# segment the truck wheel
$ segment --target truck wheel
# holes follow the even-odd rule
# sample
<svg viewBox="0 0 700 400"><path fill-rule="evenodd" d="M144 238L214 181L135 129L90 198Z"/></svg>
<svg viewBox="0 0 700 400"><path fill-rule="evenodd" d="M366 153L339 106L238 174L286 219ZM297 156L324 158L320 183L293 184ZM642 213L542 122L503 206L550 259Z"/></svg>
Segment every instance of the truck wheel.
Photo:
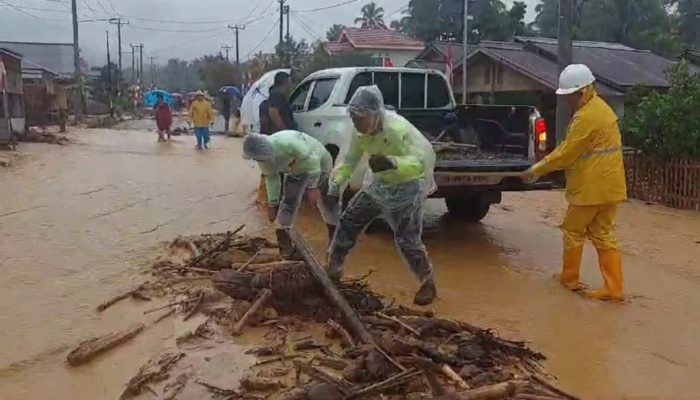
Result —
<svg viewBox="0 0 700 400"><path fill-rule="evenodd" d="M481 221L487 214L490 208L490 204L484 200L483 196L477 195L473 195L471 196L459 196L446 198L446 204L450 215L461 221L463 221L475 223Z"/></svg>

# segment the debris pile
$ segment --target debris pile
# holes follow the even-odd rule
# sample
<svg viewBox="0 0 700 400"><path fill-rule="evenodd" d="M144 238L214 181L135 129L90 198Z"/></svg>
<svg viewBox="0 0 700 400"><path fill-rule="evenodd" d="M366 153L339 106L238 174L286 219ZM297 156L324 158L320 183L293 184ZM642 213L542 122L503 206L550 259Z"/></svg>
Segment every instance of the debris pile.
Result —
<svg viewBox="0 0 700 400"><path fill-rule="evenodd" d="M16 137L18 142L23 142L44 143L60 145L66 145L71 142L66 136L45 130L40 130L34 127L30 127L23 133L17 135Z"/></svg>
<svg viewBox="0 0 700 400"><path fill-rule="evenodd" d="M429 312L396 305L368 288L365 276L335 285L320 275L318 262L298 234L292 236L305 261L285 261L280 259L276 245L265 238L240 235L242 227L233 232L176 239L169 245L170 249L190 256L161 260L152 266L153 279L98 306L98 311L103 312L117 302L129 298L142 301L167 296L168 304L148 310L146 314L164 312L154 323L178 313L186 320L198 315L205 320L195 330L177 339L178 351L157 356L142 367L128 383L121 399L134 398L146 390L160 399L178 399L192 385L209 394L209 398L236 399L320 400L377 398L390 399L526 399L547 400L576 398L553 385L539 363L544 357L521 343L500 338L491 331L463 322L440 318ZM238 384L216 385L196 377L190 369L177 369L177 365L186 361L193 344L222 339L230 346L237 346L233 337L248 331L263 331L263 335L247 353L258 358ZM86 362L95 354L104 352L144 331L144 325L138 325L123 332L85 342L68 356L71 366Z"/></svg>

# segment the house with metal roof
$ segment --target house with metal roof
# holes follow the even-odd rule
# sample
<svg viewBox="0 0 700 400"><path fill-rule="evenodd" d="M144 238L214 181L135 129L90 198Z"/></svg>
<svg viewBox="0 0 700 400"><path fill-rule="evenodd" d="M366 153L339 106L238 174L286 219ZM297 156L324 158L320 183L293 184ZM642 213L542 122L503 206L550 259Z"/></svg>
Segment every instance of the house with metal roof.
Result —
<svg viewBox="0 0 700 400"><path fill-rule="evenodd" d="M426 48L424 43L396 31L384 27L370 28L364 28L344 27L339 37L335 42L324 43L324 49L330 56L338 56L350 53L354 54L367 55L375 59L378 66L404 66Z"/></svg>
<svg viewBox="0 0 700 400"><path fill-rule="evenodd" d="M26 42L0 41L0 47L22 54L23 58L51 71L63 75L74 75L74 49L72 43L58 43Z"/></svg>
<svg viewBox="0 0 700 400"><path fill-rule="evenodd" d="M0 144L5 145L13 141L13 134L21 134L25 128L24 99L24 89L21 75L22 71L21 63L22 55L12 50L0 47Z"/></svg>

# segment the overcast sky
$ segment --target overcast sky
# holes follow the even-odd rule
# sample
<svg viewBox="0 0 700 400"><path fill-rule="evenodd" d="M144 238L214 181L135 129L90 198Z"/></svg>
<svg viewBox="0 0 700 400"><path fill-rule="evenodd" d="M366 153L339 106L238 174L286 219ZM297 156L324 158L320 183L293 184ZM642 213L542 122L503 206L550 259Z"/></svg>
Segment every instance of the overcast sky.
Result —
<svg viewBox="0 0 700 400"><path fill-rule="evenodd" d="M272 51L278 39L278 25L279 4L277 0L78 0L79 20L87 20L80 23L80 43L83 56L92 65L103 64L105 56L105 30L110 31L113 58L116 58L116 27L104 20L110 17L120 16L131 23L122 29L122 52L130 51L129 44L144 43L144 58L152 56L157 57L155 63L164 63L169 58L177 57L187 59L218 52L223 45L234 45L233 33L226 28L228 24L246 24L240 36L240 56L243 61L251 54L260 50L267 52ZM72 31L70 19L70 0L0 0L0 40L21 41L72 42ZM297 38L305 38L312 41L325 37L326 30L334 23L352 25L361 7L367 0L287 0L293 12L291 16L291 34ZM387 22L399 18L409 0L375 0L384 9ZM528 4L528 14L530 19L539 0L525 0ZM125 55L124 64L130 64L130 55ZM345 1L351 4L332 7ZM316 12L308 10L330 7Z"/></svg>

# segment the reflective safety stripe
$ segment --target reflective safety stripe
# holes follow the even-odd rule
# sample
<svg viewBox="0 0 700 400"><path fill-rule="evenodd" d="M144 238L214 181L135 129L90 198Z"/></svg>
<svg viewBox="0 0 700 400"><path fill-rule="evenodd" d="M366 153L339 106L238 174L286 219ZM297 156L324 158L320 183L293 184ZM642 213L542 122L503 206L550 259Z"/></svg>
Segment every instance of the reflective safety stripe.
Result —
<svg viewBox="0 0 700 400"><path fill-rule="evenodd" d="M579 158L585 159L588 159L594 157L611 154L621 151L622 151L622 146L611 148L610 148L592 151L584 154Z"/></svg>

